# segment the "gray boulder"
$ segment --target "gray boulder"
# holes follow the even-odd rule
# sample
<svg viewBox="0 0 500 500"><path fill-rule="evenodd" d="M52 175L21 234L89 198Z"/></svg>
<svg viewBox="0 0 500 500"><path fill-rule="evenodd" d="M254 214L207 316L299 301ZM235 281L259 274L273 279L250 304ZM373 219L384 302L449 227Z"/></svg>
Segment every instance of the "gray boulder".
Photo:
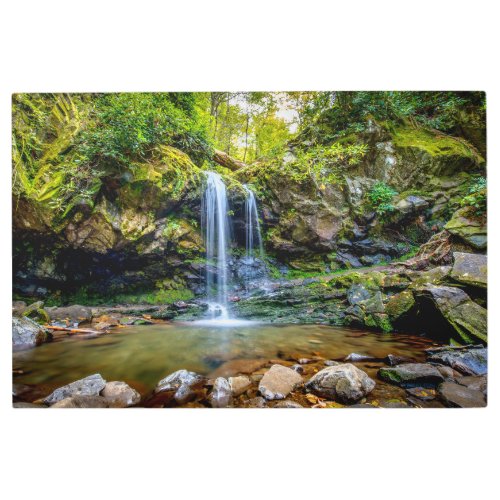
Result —
<svg viewBox="0 0 500 500"><path fill-rule="evenodd" d="M252 383L248 376L238 376L236 377L231 377L228 379L231 389L232 395L236 397L244 393L250 387Z"/></svg>
<svg viewBox="0 0 500 500"><path fill-rule="evenodd" d="M200 386L205 382L205 377L196 373L185 370L179 370L174 372L163 379L159 381L155 389L155 393L167 391L171 391L175 392L183 385L190 387Z"/></svg>
<svg viewBox="0 0 500 500"><path fill-rule="evenodd" d="M228 380L222 377L218 377L215 381L210 397L211 406L214 408L225 408L231 405L232 400L232 396L231 387Z"/></svg>
<svg viewBox="0 0 500 500"><path fill-rule="evenodd" d="M311 392L319 396L339 401L345 403L355 403L373 390L376 384L365 372L351 364L347 363L326 368L315 374L306 384L306 389Z"/></svg>
<svg viewBox="0 0 500 500"><path fill-rule="evenodd" d="M71 325L79 325L82 323L90 323L92 319L92 312L91 308L85 306L77 305L71 305L73 306L61 307L49 307L44 310L49 314L51 321L67 322Z"/></svg>
<svg viewBox="0 0 500 500"><path fill-rule="evenodd" d="M406 364L403 364L392 367L384 367L379 369L378 376L383 380L390 383L404 387L433 387L444 381L444 378L440 371L434 366L430 364L420 363L410 363Z"/></svg>
<svg viewBox="0 0 500 500"><path fill-rule="evenodd" d="M466 346L462 347L446 346L447 347L428 349L426 350L427 360L433 362L447 365L461 373L467 375L483 375L487 373L487 348L480 346Z"/></svg>
<svg viewBox="0 0 500 500"><path fill-rule="evenodd" d="M109 408L109 401L104 398L100 396L82 395L73 395L75 396L68 397L61 400L52 405L51 404L51 408Z"/></svg>
<svg viewBox="0 0 500 500"><path fill-rule="evenodd" d="M100 374L94 374L61 387L57 389L44 399L44 402L51 405L66 398L77 396L98 396L105 386L106 382Z"/></svg>
<svg viewBox="0 0 500 500"><path fill-rule="evenodd" d="M353 306L370 298L371 294L365 286L360 284L354 284L347 290L347 296L349 303Z"/></svg>
<svg viewBox="0 0 500 500"><path fill-rule="evenodd" d="M487 255L458 252L453 252L454 262L451 273L451 277L457 281L469 285L477 286L483 288L487 287Z"/></svg>
<svg viewBox="0 0 500 500"><path fill-rule="evenodd" d="M52 335L48 330L29 318L23 317L12 317L12 339L13 347L17 349L21 349L33 347L39 345L52 339Z"/></svg>
<svg viewBox="0 0 500 500"><path fill-rule="evenodd" d="M297 372L290 368L281 365L275 364L265 373L259 384L259 390L263 397L268 400L283 399L296 388L301 385L303 381L301 376Z"/></svg>
<svg viewBox="0 0 500 500"><path fill-rule="evenodd" d="M438 391L441 398L447 406L465 408L486 407L486 400L484 395L481 391L469 388L453 382L445 382L439 386Z"/></svg>

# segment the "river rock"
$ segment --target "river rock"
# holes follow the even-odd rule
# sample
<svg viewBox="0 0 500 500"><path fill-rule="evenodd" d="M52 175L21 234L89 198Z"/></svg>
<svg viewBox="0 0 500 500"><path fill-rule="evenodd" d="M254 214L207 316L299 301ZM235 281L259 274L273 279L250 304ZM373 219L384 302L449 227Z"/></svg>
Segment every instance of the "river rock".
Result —
<svg viewBox="0 0 500 500"><path fill-rule="evenodd" d="M220 366L210 374L210 378L225 377L240 374L250 374L258 370L267 364L267 359L237 359L235 360L228 361Z"/></svg>
<svg viewBox="0 0 500 500"><path fill-rule="evenodd" d="M92 395L76 395L64 398L51 405L51 408L109 408L109 401L104 398L104 397Z"/></svg>
<svg viewBox="0 0 500 500"><path fill-rule="evenodd" d="M265 408L267 407L266 400L260 396L247 400L243 403L243 407L248 408Z"/></svg>
<svg viewBox="0 0 500 500"><path fill-rule="evenodd" d="M177 390L174 395L174 399L178 405L184 405L195 400L197 397L197 392L193 391L191 387L186 384L182 384Z"/></svg>
<svg viewBox="0 0 500 500"><path fill-rule="evenodd" d="M98 396L105 386L106 382L100 374L94 374L61 387L57 389L44 399L44 402L51 405L66 398L77 396Z"/></svg>
<svg viewBox="0 0 500 500"><path fill-rule="evenodd" d="M382 380L404 387L433 387L444 381L444 377L436 367L432 365L424 363L409 363L386 368L386 367L379 369L378 375Z"/></svg>
<svg viewBox="0 0 500 500"><path fill-rule="evenodd" d="M414 396L424 401L428 401L433 400L436 398L436 390L431 388L415 387L411 388L406 388L406 392L413 396Z"/></svg>
<svg viewBox="0 0 500 500"><path fill-rule="evenodd" d="M461 373L467 375L483 375L487 373L487 348L480 346L466 346L462 347L446 346L447 347L428 349L426 350L427 360L433 362L447 365Z"/></svg>
<svg viewBox="0 0 500 500"><path fill-rule="evenodd" d="M280 400L282 401L278 401L271 407L276 408L291 408L289 409L296 408L304 408L302 405L294 401L290 400Z"/></svg>
<svg viewBox="0 0 500 500"><path fill-rule="evenodd" d="M231 389L232 395L236 397L244 393L250 387L252 383L248 376L238 376L236 377L231 377L228 379Z"/></svg>
<svg viewBox="0 0 500 500"><path fill-rule="evenodd" d="M183 385L190 387L194 387L202 385L206 379L202 375L182 369L174 372L163 379L159 381L155 389L155 393L167 391L175 392Z"/></svg>
<svg viewBox="0 0 500 500"><path fill-rule="evenodd" d="M441 397L445 404L452 407L468 408L481 407L486 407L486 400L482 392L453 382L444 382L439 386L438 390Z"/></svg>
<svg viewBox="0 0 500 500"><path fill-rule="evenodd" d="M267 400L282 399L286 398L287 395L300 385L302 384L302 377L295 371L290 368L275 364L265 373L259 384L259 391Z"/></svg>
<svg viewBox="0 0 500 500"><path fill-rule="evenodd" d="M457 383L471 389L477 390L481 392L486 396L487 390L487 376L465 376L463 377L458 377L455 379L456 383Z"/></svg>
<svg viewBox="0 0 500 500"><path fill-rule="evenodd" d="M384 360L384 362L390 366L396 366L400 364L409 363L414 362L415 360L404 356L400 356L391 354L388 354Z"/></svg>
<svg viewBox="0 0 500 500"><path fill-rule="evenodd" d="M487 287L487 255L458 252L453 252L454 262L451 273L451 277L456 280L467 285L477 286L483 288Z"/></svg>
<svg viewBox="0 0 500 500"><path fill-rule="evenodd" d="M12 339L13 347L17 349L23 349L33 347L41 344L52 339L52 336L48 330L29 318L21 317L12 317Z"/></svg>
<svg viewBox="0 0 500 500"><path fill-rule="evenodd" d="M306 389L321 397L337 400L344 403L352 403L356 402L371 392L374 388L376 384L365 372L351 364L347 363L325 368L314 375L306 384Z"/></svg>
<svg viewBox="0 0 500 500"><path fill-rule="evenodd" d="M109 403L113 407L126 407L133 406L139 403L141 399L140 394L123 381L112 381L107 383L101 393L101 394Z"/></svg>
<svg viewBox="0 0 500 500"><path fill-rule="evenodd" d="M304 368L303 366L299 364L295 364L290 368L300 374L303 374L304 372Z"/></svg>
<svg viewBox="0 0 500 500"><path fill-rule="evenodd" d="M372 356L355 353L350 353L349 355L345 357L343 361L346 362L356 362L369 361L373 361L378 359Z"/></svg>
<svg viewBox="0 0 500 500"><path fill-rule="evenodd" d="M228 380L222 377L218 377L215 381L212 391L210 395L210 403L213 408L226 408L231 404L232 400L231 386Z"/></svg>
<svg viewBox="0 0 500 500"><path fill-rule="evenodd" d="M45 310L49 315L52 321L69 322L69 324L73 326L91 322L92 318L92 312L91 308L85 306L77 305L71 305L73 306L61 307L47 307Z"/></svg>

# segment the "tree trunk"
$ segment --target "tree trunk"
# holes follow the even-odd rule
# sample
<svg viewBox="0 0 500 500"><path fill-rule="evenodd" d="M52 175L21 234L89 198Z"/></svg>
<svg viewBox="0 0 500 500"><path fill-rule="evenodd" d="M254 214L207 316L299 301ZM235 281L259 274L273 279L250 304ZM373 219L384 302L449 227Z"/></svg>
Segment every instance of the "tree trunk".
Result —
<svg viewBox="0 0 500 500"><path fill-rule="evenodd" d="M238 170L247 166L247 164L230 156L226 153L222 151L218 150L214 150L213 160L220 165L225 167L233 171Z"/></svg>

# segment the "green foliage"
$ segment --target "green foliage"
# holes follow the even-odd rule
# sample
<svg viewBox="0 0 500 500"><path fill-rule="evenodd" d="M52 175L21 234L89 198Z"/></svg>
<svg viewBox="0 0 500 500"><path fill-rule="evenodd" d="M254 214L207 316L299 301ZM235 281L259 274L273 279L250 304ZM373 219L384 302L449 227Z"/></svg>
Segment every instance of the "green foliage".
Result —
<svg viewBox="0 0 500 500"><path fill-rule="evenodd" d="M487 202L487 190L486 179L483 177L478 177L475 181L468 189L468 193L461 201L461 206L466 207L470 207L470 209L475 215L480 216L486 214Z"/></svg>
<svg viewBox="0 0 500 500"><path fill-rule="evenodd" d="M393 198L399 193L383 182L377 181L368 193L368 198L371 205L375 210L378 215L384 216L395 210L394 204L393 206L392 202Z"/></svg>

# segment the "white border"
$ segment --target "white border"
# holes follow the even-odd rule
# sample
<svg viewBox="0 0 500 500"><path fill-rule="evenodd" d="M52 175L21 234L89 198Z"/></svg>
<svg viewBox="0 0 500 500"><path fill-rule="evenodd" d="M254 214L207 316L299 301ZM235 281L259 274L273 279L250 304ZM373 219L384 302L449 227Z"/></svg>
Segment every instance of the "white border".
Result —
<svg viewBox="0 0 500 500"><path fill-rule="evenodd" d="M178 497L251 498L309 498L344 495L363 498L497 498L495 459L499 448L498 347L495 313L498 309L498 236L494 222L489 225L490 339L489 406L486 410L260 411L245 410L89 411L11 410L10 281L10 93L18 91L291 90L352 89L486 90L488 103L489 221L496 221L499 211L497 194L500 165L498 150L499 82L497 76L498 18L493 2L482 1L319 1L162 1L19 1L0 6L2 65L1 121L2 207L2 261L3 265L0 366L1 437L0 450L5 462L0 490L6 498L77 498L100 497L151 498L156 494Z"/></svg>

